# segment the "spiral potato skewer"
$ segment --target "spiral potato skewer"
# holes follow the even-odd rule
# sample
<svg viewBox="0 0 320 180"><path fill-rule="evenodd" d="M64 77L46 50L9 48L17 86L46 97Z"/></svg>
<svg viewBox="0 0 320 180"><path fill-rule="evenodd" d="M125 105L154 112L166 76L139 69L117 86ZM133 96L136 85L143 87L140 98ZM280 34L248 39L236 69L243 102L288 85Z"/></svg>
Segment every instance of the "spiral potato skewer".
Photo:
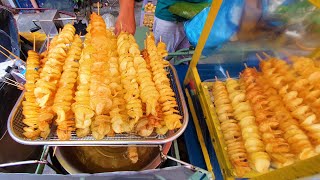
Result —
<svg viewBox="0 0 320 180"><path fill-rule="evenodd" d="M134 121L129 121L129 116L127 115L126 104L124 97L125 92L121 84L121 78L119 66L119 60L117 52L117 38L110 32L109 31L110 36L107 38L109 38L110 46L110 51L115 53L109 58L108 62L110 69L111 82L110 84L112 96L113 97L112 101L112 106L110 111L110 115L112 126L112 130L116 133L124 133L124 132L128 133L132 131L134 125Z"/></svg>
<svg viewBox="0 0 320 180"><path fill-rule="evenodd" d="M241 74L241 80L244 84L246 88L246 94L247 98L251 104L259 129L262 135L262 139L266 147L266 151L270 156L272 160L274 165L278 167L288 165L293 163L293 154L289 153L290 149L289 145L286 141L283 136L283 132L279 128L279 120L271 110L267 100L267 96L265 95L263 90L258 81L258 73L256 69L250 68L246 68Z"/></svg>
<svg viewBox="0 0 320 180"><path fill-rule="evenodd" d="M221 130L223 134L224 139L226 143L228 156L232 165L233 165L238 176L242 176L251 170L249 166L248 159L244 145L242 137L240 128L237 122L234 118L233 110L230 99L229 99L227 90L223 82L219 81L215 81L213 88L214 103L218 114L218 118L221 124Z"/></svg>
<svg viewBox="0 0 320 180"><path fill-rule="evenodd" d="M317 110L320 106L320 92L319 87L320 87L318 83L313 81L308 78L310 74L313 80L317 79L317 72L319 70L315 65L312 59L300 57L290 57L294 61L292 70L289 65L284 61L270 56L264 53L265 56L268 57L268 61L261 61L260 66L263 72L267 72L271 77L274 71L282 75L282 80L280 77L276 79L280 82L276 84L278 88L282 87L281 81L291 84L291 89L298 92L298 96L302 98L304 102L310 105L311 110L316 114L317 118L320 117L320 112ZM295 74L299 74L301 76L295 76ZM309 68L304 68L307 66Z"/></svg>
<svg viewBox="0 0 320 180"><path fill-rule="evenodd" d="M266 79L260 76L258 80L261 86L268 97L268 104L270 108L274 113L280 124L279 127L284 133L284 137L289 144L293 153L298 155L298 158L302 160L316 155L313 147L308 137L305 133L299 126L299 124L297 120L293 118L283 102L281 97L274 88L271 87Z"/></svg>
<svg viewBox="0 0 320 180"><path fill-rule="evenodd" d="M145 112L145 117L140 118L137 123L135 128L135 132L136 130L140 136L150 136L154 129L154 128L157 124L153 121L152 117L156 117L157 115L157 108L158 104L159 94L154 83L152 79L152 75L151 71L147 68L147 64L145 60L140 56L140 52L139 48L132 35L128 34L129 38L127 39L131 40L129 51L129 52L133 57L133 63L137 76L137 81L139 85L140 96L139 96L143 104L142 104L144 108Z"/></svg>
<svg viewBox="0 0 320 180"><path fill-rule="evenodd" d="M271 85L278 90L279 94L282 98L285 103L286 107L290 110L291 114L294 118L298 119L301 127L306 131L307 131L307 135L311 138L312 142L316 147L316 152L319 153L320 151L320 124L316 120L316 115L312 111L309 105L307 105L303 100L303 98L298 98L299 92L292 89L292 80L287 78L291 76L290 71L284 72L279 73L277 70L273 70L272 72L265 70L263 72L264 77L270 80ZM288 69L288 64L282 64L283 69Z"/></svg>
<svg viewBox="0 0 320 180"><path fill-rule="evenodd" d="M249 157L249 163L256 171L261 172L267 172L270 165L270 159L269 155L265 151L265 147L263 143L257 126L253 114L251 107L248 101L246 100L245 93L240 86L239 82L233 79L229 78L226 81L226 85L229 95L230 100L231 100L234 111L235 118L239 121L239 125L240 125L245 147Z"/></svg>
<svg viewBox="0 0 320 180"><path fill-rule="evenodd" d="M91 55L91 58L93 58L93 63L91 69L90 92L90 101L92 109L95 111L96 115L104 115L108 113L112 105L111 94L111 90L109 86L111 80L109 76L110 72L109 71L109 65L107 61L109 53L108 46L107 41L108 43L107 33L105 23L102 17L93 13L90 18L91 18L91 26L90 30L91 38L91 44L94 50Z"/></svg>
<svg viewBox="0 0 320 180"><path fill-rule="evenodd" d="M41 137L45 138L49 135L50 131L50 125L54 116L52 115L54 114L52 110L53 100L57 89L57 85L60 78L67 53L66 53L68 48L67 44L69 44L73 41L75 29L71 24L67 24L57 36L53 43L48 52L48 60L46 61L40 74L40 79L37 81L36 86L34 93L36 97L37 102L41 108L39 118L39 128L41 131Z"/></svg>
<svg viewBox="0 0 320 180"><path fill-rule="evenodd" d="M89 92L90 86L91 68L93 61L90 55L92 51L92 48L90 43L91 35L90 33L87 33L85 37L84 46L79 62L79 66L77 82L77 89L75 93L75 97L74 99L75 101L72 106L72 110L75 116L75 123L76 129L77 127L76 133L78 137L83 137L89 134L90 132L90 128L94 114L94 112L91 107L90 104L90 96Z"/></svg>
<svg viewBox="0 0 320 180"><path fill-rule="evenodd" d="M299 75L307 79L310 83L318 88L320 88L320 68L316 66L314 61L310 58L293 56L289 59L293 61L293 67L296 72L298 72Z"/></svg>
<svg viewBox="0 0 320 180"><path fill-rule="evenodd" d="M91 107L95 112L96 117L92 120L91 128L92 134L95 139L103 139L105 135L107 135L111 129L111 123L109 115L112 105L112 97L110 84L112 81L110 75L110 67L108 61L108 59L114 54L110 48L110 44L108 43L109 39L109 31L107 31L105 22L101 16L94 13L90 16L90 23L91 25L89 29L91 36L91 43L93 51L91 55L93 62L91 69L90 88L90 103Z"/></svg>
<svg viewBox="0 0 320 180"><path fill-rule="evenodd" d="M53 111L57 114L56 124L57 122L57 134L59 139L63 140L67 140L71 138L71 133L75 128L75 123L73 119L73 114L71 110L71 106L73 102L74 89L77 79L78 74L79 62L81 56L82 48L82 41L78 35L75 35L74 39L68 51L64 66L63 67L63 72L60 79L59 83L59 87L55 96L53 107Z"/></svg>
<svg viewBox="0 0 320 180"><path fill-rule="evenodd" d="M170 85L170 82L167 76L167 71L166 73L165 67L168 66L168 62L162 59L162 56L157 52L157 48L155 44L154 36L152 34L148 36L147 35L146 44L146 48L148 52L150 61L149 63L152 71L153 76L153 80L160 95L159 102L162 107L162 111L164 119L164 123L166 127L170 130L172 130L178 128L182 125L180 121L182 117L178 114L178 110L174 109L177 107L177 103L174 96L174 93ZM159 127L157 128L161 128L163 127ZM159 129L158 132L160 132ZM164 132L163 129L162 132Z"/></svg>
<svg viewBox="0 0 320 180"><path fill-rule="evenodd" d="M291 89L298 92L298 97L303 98L303 102L310 106L310 108L315 115L316 115L317 119L320 117L320 113L318 110L320 106L320 90L311 84L308 79L306 79L302 77L297 77L296 80L291 83Z"/></svg>
<svg viewBox="0 0 320 180"><path fill-rule="evenodd" d="M156 115L151 115L147 116L147 118L149 121L149 125L150 125L157 128L156 129L157 134L166 134L166 133L168 130L168 128L163 120L164 118L163 111L162 113L162 108L160 103L158 103L156 107ZM144 59L146 63L146 68L151 72L151 76L153 80L153 78L152 69L150 65L150 58L148 53L146 49L145 49L141 52L143 59ZM159 95L160 97L160 94Z"/></svg>
<svg viewBox="0 0 320 180"><path fill-rule="evenodd" d="M140 56L140 52L139 49L135 47L137 52L139 52L138 54L135 54L134 61L134 65L137 72L137 79L139 84L140 94L140 95L142 102L146 104L146 114L147 116L151 114L155 116L157 115L156 108L158 104L159 94L156 88L155 84L152 79L152 75L151 71L147 68L147 64L145 60Z"/></svg>
<svg viewBox="0 0 320 180"><path fill-rule="evenodd" d="M133 119L134 123L137 123L139 119L143 116L142 105L140 98L139 100L140 95L139 86L137 82L137 73L134 67L134 61L133 63L134 58L132 54L133 52L130 53L130 48L131 50L133 49L130 44L130 43L134 42L133 36L131 36L127 33L122 32L118 37L117 41L118 47L119 61L121 77L121 82L123 87L125 91L124 98L126 102L126 109L129 116Z"/></svg>
<svg viewBox="0 0 320 180"><path fill-rule="evenodd" d="M308 136L311 137L313 143L316 147L316 152L320 153L320 124L316 122L316 115L311 111L310 106L304 103L302 99L298 97L298 93L297 91L289 90L289 86L285 85L284 87L279 90L279 94L282 96L283 100L286 104L286 105L290 110L293 116L294 117L300 121L300 126L304 128L308 133Z"/></svg>
<svg viewBox="0 0 320 180"><path fill-rule="evenodd" d="M30 50L29 52L28 50L28 58L26 62L26 73L25 77L26 77L25 91L24 95L25 99L22 104L23 106L23 113L24 117L23 122L28 126L23 128L24 132L23 135L28 138L33 139L35 139L39 137L40 133L38 116L39 116L40 107L37 105L35 96L33 92L34 92L35 86L36 81L39 79L39 72L36 70L39 69L40 63L39 59L40 59L39 55L35 52Z"/></svg>
<svg viewBox="0 0 320 180"><path fill-rule="evenodd" d="M312 59L301 57L294 57L296 56L290 58L293 60L293 68L298 75L299 75L298 80L294 83L292 88L297 91L299 91L299 93L310 106L313 111L317 116L318 119L320 116L320 111L317 110L320 108L320 85L318 81L320 72L320 68L316 67L315 63Z"/></svg>
<svg viewBox="0 0 320 180"><path fill-rule="evenodd" d="M160 41L157 45L157 50L160 56L164 58L169 55L168 54L168 53L166 49L166 44Z"/></svg>

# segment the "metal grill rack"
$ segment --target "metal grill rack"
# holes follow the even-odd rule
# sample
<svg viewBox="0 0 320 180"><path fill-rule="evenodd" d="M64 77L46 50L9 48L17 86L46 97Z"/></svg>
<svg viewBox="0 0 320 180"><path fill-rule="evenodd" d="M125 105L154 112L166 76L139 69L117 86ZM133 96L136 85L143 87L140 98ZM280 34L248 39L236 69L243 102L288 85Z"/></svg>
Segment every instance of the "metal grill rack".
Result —
<svg viewBox="0 0 320 180"><path fill-rule="evenodd" d="M81 138L77 137L75 132L72 132L72 136L70 140L64 141L59 140L55 131L54 126L52 126L51 132L47 139L39 138L35 140L28 139L23 136L23 127L25 127L23 121L22 106L21 104L24 98L23 93L19 98L9 117L8 122L8 131L12 138L16 141L23 144L30 145L41 145L64 146L72 146L77 145L77 146L110 145L150 145L163 144L174 140L178 138L184 131L187 125L189 119L186 105L185 101L175 68L171 65L167 68L166 68L172 89L174 90L176 101L177 99L179 114L183 117L182 122L182 126L179 130L171 131L164 135L158 135L155 133L148 137L142 137L138 135L134 134L117 134L113 137L106 137L101 140L95 140L91 135Z"/></svg>

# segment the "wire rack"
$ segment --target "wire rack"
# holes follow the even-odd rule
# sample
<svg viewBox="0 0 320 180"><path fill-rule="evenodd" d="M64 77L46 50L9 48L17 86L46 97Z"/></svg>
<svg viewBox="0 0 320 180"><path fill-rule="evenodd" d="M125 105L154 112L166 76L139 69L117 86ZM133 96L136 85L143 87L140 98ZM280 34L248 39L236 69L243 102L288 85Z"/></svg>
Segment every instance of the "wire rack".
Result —
<svg viewBox="0 0 320 180"><path fill-rule="evenodd" d="M23 134L23 129L26 125L21 121L25 118L22 113L22 102L24 98L24 93L22 93L15 105L8 119L8 131L11 137L16 141L23 144L30 145L41 145L64 146L72 146L77 145L81 146L108 145L149 145L162 144L173 141L179 137L183 133L186 128L189 118L185 101L184 97L179 81L175 68L171 65L166 68L172 89L173 89L178 106L177 109L182 117L182 126L179 130L169 131L164 135L159 135L155 133L152 134L148 137L142 137L136 134L117 134L112 137L105 136L102 140L97 140L93 138L91 134L85 137L81 138L77 137L75 132L72 132L71 140L63 141L59 140L56 131L55 126L51 124L51 132L47 139L40 138L33 140L25 138Z"/></svg>

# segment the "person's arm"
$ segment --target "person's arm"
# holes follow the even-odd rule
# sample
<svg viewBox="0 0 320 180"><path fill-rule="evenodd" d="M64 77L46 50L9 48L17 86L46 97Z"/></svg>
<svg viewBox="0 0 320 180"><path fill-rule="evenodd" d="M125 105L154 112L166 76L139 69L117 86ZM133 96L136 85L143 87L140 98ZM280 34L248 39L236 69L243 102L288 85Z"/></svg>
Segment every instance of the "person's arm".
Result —
<svg viewBox="0 0 320 180"><path fill-rule="evenodd" d="M134 0L119 0L120 8L119 16L118 16L115 27L115 32L117 35L122 31L124 31L133 34L135 33L136 27L134 11Z"/></svg>

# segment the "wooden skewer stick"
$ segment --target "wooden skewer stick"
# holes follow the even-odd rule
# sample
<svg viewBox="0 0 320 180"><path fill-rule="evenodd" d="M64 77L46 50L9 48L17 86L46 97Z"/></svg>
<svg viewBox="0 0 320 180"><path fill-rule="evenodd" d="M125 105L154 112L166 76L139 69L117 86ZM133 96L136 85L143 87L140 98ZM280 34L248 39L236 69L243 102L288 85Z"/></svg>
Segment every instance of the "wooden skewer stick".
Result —
<svg viewBox="0 0 320 180"><path fill-rule="evenodd" d="M264 52L262 52L263 55L269 59L271 58L271 56Z"/></svg>
<svg viewBox="0 0 320 180"><path fill-rule="evenodd" d="M56 152L57 146L55 146L53 150L53 157L54 157Z"/></svg>
<svg viewBox="0 0 320 180"><path fill-rule="evenodd" d="M11 81L11 82L17 84L15 85L19 85L21 84L9 78L5 77L6 80Z"/></svg>
<svg viewBox="0 0 320 180"><path fill-rule="evenodd" d="M98 8L98 15L100 15L100 2L98 0L97 4Z"/></svg>
<svg viewBox="0 0 320 180"><path fill-rule="evenodd" d="M160 35L160 42L162 42L162 39Z"/></svg>
<svg viewBox="0 0 320 180"><path fill-rule="evenodd" d="M24 90L24 87L23 86L19 84L19 85L11 83L7 81L3 81L3 82L16 87L20 90Z"/></svg>
<svg viewBox="0 0 320 180"><path fill-rule="evenodd" d="M33 34L33 51L36 51L36 47L35 38L35 34Z"/></svg>
<svg viewBox="0 0 320 180"><path fill-rule="evenodd" d="M15 58L21 60L23 60L17 56L13 53L1 45L0 46L2 49L3 49Z"/></svg>
<svg viewBox="0 0 320 180"><path fill-rule="evenodd" d="M218 81L217 75L216 77L215 75L215 80Z"/></svg>
<svg viewBox="0 0 320 180"><path fill-rule="evenodd" d="M256 55L259 60L259 61L263 61L265 59L262 59L260 55L257 53L256 54Z"/></svg>
<svg viewBox="0 0 320 180"><path fill-rule="evenodd" d="M123 30L123 26L121 20L120 22L120 32L124 31Z"/></svg>
<svg viewBox="0 0 320 180"><path fill-rule="evenodd" d="M47 37L47 51L49 51L50 38L48 34Z"/></svg>
<svg viewBox="0 0 320 180"><path fill-rule="evenodd" d="M229 72L227 71L226 70L227 77L230 78Z"/></svg>
<svg viewBox="0 0 320 180"><path fill-rule="evenodd" d="M24 89L24 85L20 83L18 83L18 82L6 77L5 78L5 79L13 83L18 87L19 87L19 89L23 90Z"/></svg>
<svg viewBox="0 0 320 180"><path fill-rule="evenodd" d="M295 43L297 47L303 50L309 51L313 51L317 49L313 47L307 47L305 46L297 40L296 39Z"/></svg>
<svg viewBox="0 0 320 180"><path fill-rule="evenodd" d="M14 86L18 87L19 86L15 84L7 81L3 81L3 82L8 84Z"/></svg>
<svg viewBox="0 0 320 180"><path fill-rule="evenodd" d="M245 68L248 68L247 64L245 62L244 64Z"/></svg>
<svg viewBox="0 0 320 180"><path fill-rule="evenodd" d="M15 60L13 59L2 51L0 50L1 55L2 54L9 59L13 61Z"/></svg>

